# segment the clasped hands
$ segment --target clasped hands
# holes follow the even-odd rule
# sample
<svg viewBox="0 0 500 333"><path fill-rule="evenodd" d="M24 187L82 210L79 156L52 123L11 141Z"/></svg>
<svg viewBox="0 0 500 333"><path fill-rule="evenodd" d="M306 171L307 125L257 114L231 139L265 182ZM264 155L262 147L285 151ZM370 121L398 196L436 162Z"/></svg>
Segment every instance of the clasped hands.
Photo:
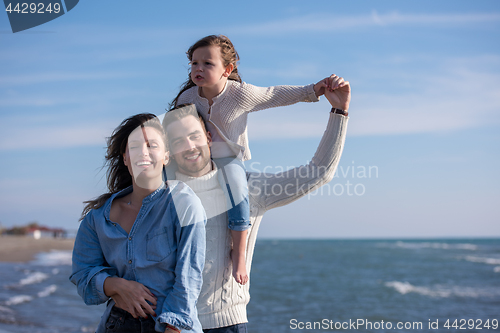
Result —
<svg viewBox="0 0 500 333"><path fill-rule="evenodd" d="M349 82L344 80L343 78L333 74L331 76L324 79L320 81L314 85L314 90L317 97L324 95L329 101L333 108L336 108L348 111L349 105L350 103L351 91Z"/></svg>

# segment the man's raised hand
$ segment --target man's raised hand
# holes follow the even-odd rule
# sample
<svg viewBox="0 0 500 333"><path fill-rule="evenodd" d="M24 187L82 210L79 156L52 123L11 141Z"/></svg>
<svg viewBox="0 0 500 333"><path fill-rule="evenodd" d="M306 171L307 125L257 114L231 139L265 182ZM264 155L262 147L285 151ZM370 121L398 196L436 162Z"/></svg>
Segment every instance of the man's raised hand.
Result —
<svg viewBox="0 0 500 333"><path fill-rule="evenodd" d="M329 78L329 87L324 91L325 96L328 100L333 108L338 108L347 111L350 103L351 91L349 82L344 80L343 78L333 74Z"/></svg>

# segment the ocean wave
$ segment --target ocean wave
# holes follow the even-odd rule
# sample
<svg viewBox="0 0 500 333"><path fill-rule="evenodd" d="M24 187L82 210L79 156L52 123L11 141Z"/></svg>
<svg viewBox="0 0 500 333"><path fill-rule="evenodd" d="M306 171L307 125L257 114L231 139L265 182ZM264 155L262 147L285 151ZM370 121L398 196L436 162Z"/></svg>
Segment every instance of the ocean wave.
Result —
<svg viewBox="0 0 500 333"><path fill-rule="evenodd" d="M13 314L15 312L11 309L6 307L0 306L0 312Z"/></svg>
<svg viewBox="0 0 500 333"><path fill-rule="evenodd" d="M451 286L439 285L435 285L431 287L417 286L413 285L408 282L392 281L383 284L386 286L394 289L401 294L415 293L426 296L437 298L462 297L467 298L492 297L500 296L500 291L498 290L484 289L468 287Z"/></svg>
<svg viewBox="0 0 500 333"><path fill-rule="evenodd" d="M474 244L466 243L454 243L432 242L408 242L398 241L395 243L389 243L396 247L408 249L421 249L428 248L435 249L454 250L458 249L461 250L468 250L473 251L477 250L478 246Z"/></svg>
<svg viewBox="0 0 500 333"><path fill-rule="evenodd" d="M57 290L57 286L53 284L47 287L43 290L37 293L37 296L40 298L46 297L52 294Z"/></svg>
<svg viewBox="0 0 500 333"><path fill-rule="evenodd" d="M39 283L49 278L50 277L46 274L41 272L34 272L26 277L26 278L21 279L18 284L20 286L28 285L33 284Z"/></svg>
<svg viewBox="0 0 500 333"><path fill-rule="evenodd" d="M498 266L494 268L494 272L496 273L500 273L500 266Z"/></svg>
<svg viewBox="0 0 500 333"><path fill-rule="evenodd" d="M14 311L9 308L1 306L0 307L0 323L13 323L15 322Z"/></svg>
<svg viewBox="0 0 500 333"><path fill-rule="evenodd" d="M33 299L33 297L28 295L16 295L18 296L14 296L8 299L5 303L8 306L15 305L23 303L32 301Z"/></svg>
<svg viewBox="0 0 500 333"><path fill-rule="evenodd" d="M471 256L467 256L466 255L465 260L472 262L489 264L490 265L500 265L500 258L491 258L481 257Z"/></svg>
<svg viewBox="0 0 500 333"><path fill-rule="evenodd" d="M72 251L63 251L53 250L49 252L41 253L37 254L36 259L32 262L35 264L45 266L72 265Z"/></svg>
<svg viewBox="0 0 500 333"><path fill-rule="evenodd" d="M26 295L17 295L10 298L6 301L3 303L7 306L17 305L18 304L30 302L35 298L34 296ZM37 297L40 298L46 297L54 293L57 289L57 285L53 284L53 285L48 286L41 291L37 293ZM13 313L11 309L4 307L0 306L0 312L5 312L9 314Z"/></svg>

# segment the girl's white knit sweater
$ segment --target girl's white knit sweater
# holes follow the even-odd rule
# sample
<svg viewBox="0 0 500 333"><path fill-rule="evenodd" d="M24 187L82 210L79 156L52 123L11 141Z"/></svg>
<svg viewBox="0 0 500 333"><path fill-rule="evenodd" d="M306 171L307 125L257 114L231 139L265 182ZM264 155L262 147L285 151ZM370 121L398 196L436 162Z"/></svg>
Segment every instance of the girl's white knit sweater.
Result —
<svg viewBox="0 0 500 333"><path fill-rule="evenodd" d="M240 83L233 80L228 80L224 89L220 94L213 98L213 104L210 106L207 99L200 96L198 87L196 86L189 89L182 93L178 100L177 104L193 103L204 119L214 125L217 129L222 138L226 141L235 154L244 161L250 159L251 155L248 144L247 123L247 113L270 108L289 105L299 102L315 102L319 100L314 91L314 84L303 86L290 86L284 85L268 87L258 87L244 82Z"/></svg>

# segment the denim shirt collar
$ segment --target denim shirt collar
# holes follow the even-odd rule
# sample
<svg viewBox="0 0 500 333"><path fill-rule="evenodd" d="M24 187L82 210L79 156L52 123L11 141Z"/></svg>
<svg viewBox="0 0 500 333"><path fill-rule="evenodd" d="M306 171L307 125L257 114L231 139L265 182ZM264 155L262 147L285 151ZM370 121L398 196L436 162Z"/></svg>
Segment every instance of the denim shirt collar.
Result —
<svg viewBox="0 0 500 333"><path fill-rule="evenodd" d="M113 194L107 202L104 211L104 216L107 222L111 222L110 217L110 211L113 200L130 194L133 190L133 186L132 185L120 191ZM166 182L162 182L160 186L153 192L144 198L141 205L145 205L154 202L159 196L158 194L168 189L165 183Z"/></svg>

